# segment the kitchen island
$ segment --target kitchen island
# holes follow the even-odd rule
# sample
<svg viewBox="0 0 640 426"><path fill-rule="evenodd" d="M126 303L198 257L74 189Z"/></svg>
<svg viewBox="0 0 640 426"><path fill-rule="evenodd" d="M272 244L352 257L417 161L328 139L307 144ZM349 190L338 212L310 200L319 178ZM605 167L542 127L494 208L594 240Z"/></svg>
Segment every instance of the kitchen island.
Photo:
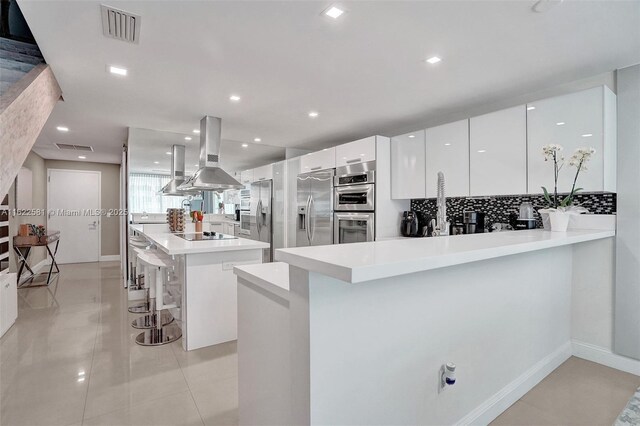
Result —
<svg viewBox="0 0 640 426"><path fill-rule="evenodd" d="M580 329L572 301L576 286L610 286L612 278L579 272L584 265L599 264L602 270L612 270L614 228L595 230L575 230L560 234L538 230L388 241L276 250L277 263L237 267L239 303L239 419L241 424L487 424L570 356L576 327ZM457 383L440 390L441 368L448 362L456 363Z"/></svg>
<svg viewBox="0 0 640 426"><path fill-rule="evenodd" d="M219 240L208 240L188 241L173 233L159 231L158 225L149 226L133 225L132 230L145 238L160 250L173 258L176 264L174 274L177 282L169 285L179 292L179 309L174 314L182 331L182 341L184 350L192 350L237 339L237 293L235 277L233 273L234 266L262 263L262 251L268 244L243 238Z"/></svg>

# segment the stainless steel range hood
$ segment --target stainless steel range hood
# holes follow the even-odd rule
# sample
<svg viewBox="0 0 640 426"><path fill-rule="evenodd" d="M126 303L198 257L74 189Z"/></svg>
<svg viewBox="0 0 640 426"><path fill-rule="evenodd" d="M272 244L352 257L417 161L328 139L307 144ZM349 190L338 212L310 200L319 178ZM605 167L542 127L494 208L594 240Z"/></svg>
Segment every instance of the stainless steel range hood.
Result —
<svg viewBox="0 0 640 426"><path fill-rule="evenodd" d="M181 145L172 145L171 181L161 189L160 193L164 195L179 196L197 195L201 192L194 190L190 191L177 189L181 185L185 182L185 146Z"/></svg>
<svg viewBox="0 0 640 426"><path fill-rule="evenodd" d="M245 187L218 166L221 141L221 119L216 117L204 116L200 123L200 152L199 169L192 177L187 179L183 184L178 187L179 190L190 190L223 191L229 189L240 189Z"/></svg>

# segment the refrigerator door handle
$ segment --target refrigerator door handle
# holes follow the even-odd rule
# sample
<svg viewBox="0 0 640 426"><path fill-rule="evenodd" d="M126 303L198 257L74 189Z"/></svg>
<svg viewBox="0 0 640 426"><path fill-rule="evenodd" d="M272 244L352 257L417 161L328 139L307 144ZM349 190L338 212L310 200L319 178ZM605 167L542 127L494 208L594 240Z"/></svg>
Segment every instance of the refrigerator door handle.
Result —
<svg viewBox="0 0 640 426"><path fill-rule="evenodd" d="M310 240L312 241L314 237L315 231L315 220L316 222L315 214L315 210L312 218L311 216L312 206L316 206L312 196L310 196L309 211L309 220L310 230L309 228L310 236ZM313 228L311 228L311 220L313 220Z"/></svg>
<svg viewBox="0 0 640 426"><path fill-rule="evenodd" d="M256 219L256 226L258 233L259 234L260 234L261 228L260 224L261 204L261 200L258 200L258 202L256 206L256 215L255 213Z"/></svg>
<svg viewBox="0 0 640 426"><path fill-rule="evenodd" d="M306 207L305 224L305 230L307 238L309 242L309 245L311 245L310 223L310 208L311 196L309 195L307 199Z"/></svg>

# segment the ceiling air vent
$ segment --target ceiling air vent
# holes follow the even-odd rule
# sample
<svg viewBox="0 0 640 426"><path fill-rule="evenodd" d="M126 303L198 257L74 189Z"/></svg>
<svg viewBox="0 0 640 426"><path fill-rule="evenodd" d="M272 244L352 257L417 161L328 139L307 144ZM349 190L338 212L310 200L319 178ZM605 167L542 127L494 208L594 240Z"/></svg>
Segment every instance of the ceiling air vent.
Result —
<svg viewBox="0 0 640 426"><path fill-rule="evenodd" d="M141 16L105 5L101 5L101 14L102 18L103 34L107 37L116 39L130 43L139 44L139 37L141 21Z"/></svg>
<svg viewBox="0 0 640 426"><path fill-rule="evenodd" d="M56 147L61 150L68 150L85 151L89 151L93 152L93 148L91 146L75 145L70 144L56 143Z"/></svg>

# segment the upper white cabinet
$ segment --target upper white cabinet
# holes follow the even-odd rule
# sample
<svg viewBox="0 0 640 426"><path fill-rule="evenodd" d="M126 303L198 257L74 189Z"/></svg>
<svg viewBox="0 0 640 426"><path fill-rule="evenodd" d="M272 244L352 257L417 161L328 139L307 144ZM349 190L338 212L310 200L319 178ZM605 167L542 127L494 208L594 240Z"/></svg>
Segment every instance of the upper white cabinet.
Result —
<svg viewBox="0 0 640 426"><path fill-rule="evenodd" d="M252 182L256 182L264 180L269 180L273 178L273 164L269 164L253 169Z"/></svg>
<svg viewBox="0 0 640 426"><path fill-rule="evenodd" d="M376 135L341 145L336 147L336 152L335 157L336 167L371 161L376 159Z"/></svg>
<svg viewBox="0 0 640 426"><path fill-rule="evenodd" d="M549 161L545 162L542 153L542 147L550 143L563 145L566 162L577 148L592 147L597 149L588 166L588 170L581 172L577 185L587 191L615 191L616 137L616 96L605 85L588 90L530 103L527 107L528 153L528 193L541 193L544 185L550 192L554 186L553 163ZM570 192L576 169L565 163L559 175L558 187L560 192Z"/></svg>
<svg viewBox="0 0 640 426"><path fill-rule="evenodd" d="M472 118L469 123L470 135L470 196L496 195L524 194L527 190L526 106L523 105Z"/></svg>
<svg viewBox="0 0 640 426"><path fill-rule="evenodd" d="M426 192L425 179L426 173L425 166L426 162L425 147L425 131L422 130L391 138L391 199L425 198Z"/></svg>
<svg viewBox="0 0 640 426"><path fill-rule="evenodd" d="M246 170L241 172L240 179L240 183L244 184L245 185L249 184L254 181L253 180L253 170Z"/></svg>
<svg viewBox="0 0 640 426"><path fill-rule="evenodd" d="M332 147L315 152L303 155L300 160L301 172L302 173L334 168L336 167L336 148Z"/></svg>
<svg viewBox="0 0 640 426"><path fill-rule="evenodd" d="M425 130L426 147L426 193L427 198L437 197L437 172L442 171L445 177L446 196L469 196L469 119L459 121L427 129Z"/></svg>

